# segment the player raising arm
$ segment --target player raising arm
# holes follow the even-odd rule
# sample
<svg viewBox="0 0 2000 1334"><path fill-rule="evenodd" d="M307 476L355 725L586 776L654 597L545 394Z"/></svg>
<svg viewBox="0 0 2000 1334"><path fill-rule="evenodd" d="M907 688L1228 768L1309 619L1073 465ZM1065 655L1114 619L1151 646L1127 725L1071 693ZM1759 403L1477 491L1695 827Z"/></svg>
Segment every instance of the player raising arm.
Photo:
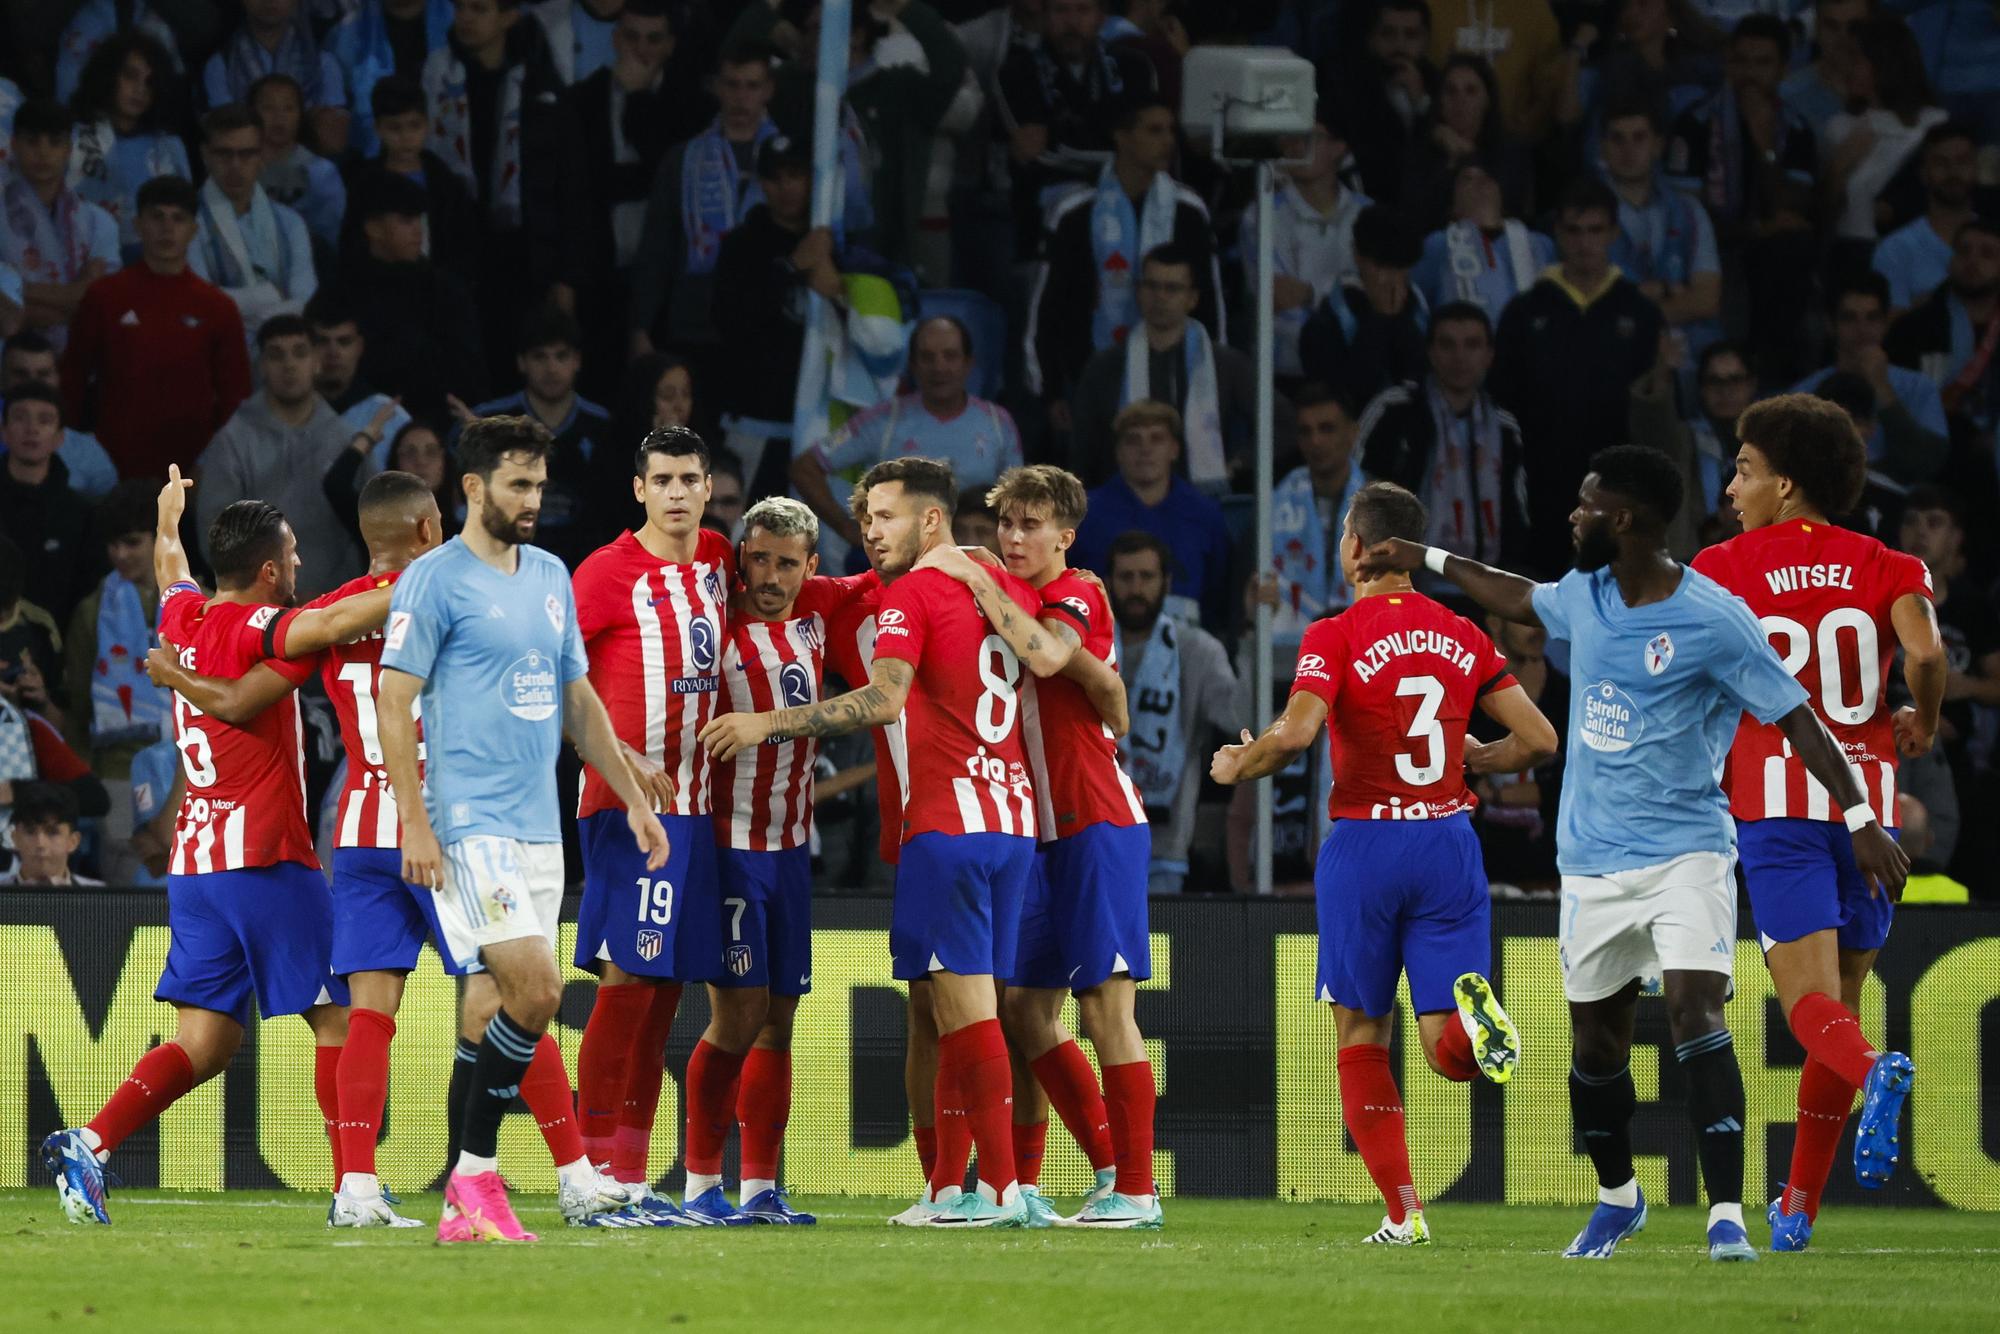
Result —
<svg viewBox="0 0 2000 1334"><path fill-rule="evenodd" d="M1261 736L1216 751L1210 774L1231 786L1278 772L1308 748L1328 719L1332 828L1320 852L1314 878L1320 941L1316 995L1333 1006L1343 1120L1384 1200L1389 1214L1368 1243L1428 1245L1431 1234L1411 1174L1401 1099L1390 1065L1398 975L1406 972L1423 1050L1432 1068L1449 1080L1507 1082L1521 1056L1518 1036L1485 977L1490 968L1489 891L1464 774L1515 772L1535 767L1556 753L1556 732L1508 672L1504 657L1478 627L1414 590L1406 573L1359 574L1362 551L1385 540L1420 538L1428 529L1424 504L1402 487L1380 481L1360 489L1349 506L1339 549L1342 572L1356 593L1348 610L1307 627L1285 713ZM1472 744L1466 730L1474 704L1510 732L1492 744Z"/></svg>
<svg viewBox="0 0 2000 1334"><path fill-rule="evenodd" d="M1766 399L1743 413L1731 497L1743 519L1744 534L1699 553L1692 566L1744 599L1807 694L1863 786L1865 809L1841 813L1776 729L1744 717L1731 750L1731 801L1747 892L1780 1005L1807 1055L1798 1086L1798 1117L1788 1184L1767 1211L1774 1251L1802 1251L1810 1238L1825 1183L1857 1089L1864 1095L1853 1166L1863 1188L1880 1188L1897 1164L1897 1126L1915 1074L1907 1055L1876 1051L1863 1035L1857 1018L1862 987L1887 936L1896 894L1862 880L1846 828L1870 817L1895 830L1897 753L1923 755L1935 736L1948 673L1925 564L1827 520L1858 505L1866 479L1866 447L1845 410L1809 394ZM1883 686L1899 644L1914 705L1890 713Z"/></svg>
<svg viewBox="0 0 2000 1334"><path fill-rule="evenodd" d="M1665 532L1683 499L1679 473L1665 456L1643 447L1617 446L1595 455L1572 513L1575 568L1557 583L1539 584L1403 538L1372 545L1362 560L1362 577L1428 568L1457 584L1489 612L1546 629L1571 645L1573 688L1557 844L1564 895L1559 940L1573 1028L1572 1111L1600 1181L1600 1204L1565 1254L1572 1258L1605 1259L1647 1220L1633 1167L1630 1122L1637 1102L1628 1057L1641 979L1660 976L1677 1058L1686 1074L1703 1178L1711 1203L1706 1240L1712 1260L1754 1260L1742 1222L1744 1090L1723 1008L1730 986L1735 936L1734 829L1718 782L1741 713L1775 726L1842 810L1858 810L1851 846L1860 873L1893 892L1907 876L1908 860L1871 813L1845 758L1743 604L1703 575L1680 566L1666 550Z"/></svg>
<svg viewBox="0 0 2000 1334"><path fill-rule="evenodd" d="M651 870L665 863L668 842L636 777L621 758L608 718L590 683L567 572L558 559L531 545L546 479L550 435L528 417L494 417L468 424L458 448L470 518L460 536L415 561L396 585L382 659L378 717L383 764L402 817L402 878L434 892L441 945L459 969L478 959L492 976L502 1002L479 1043L439 1241L531 1240L515 1218L497 1169L497 1134L504 1114L526 1077L562 995L554 953L564 875L553 764L564 732L627 802L628 825ZM587 1204L594 1211L625 1205L631 1193L596 1190ZM415 706L421 692L428 769L420 777Z"/></svg>

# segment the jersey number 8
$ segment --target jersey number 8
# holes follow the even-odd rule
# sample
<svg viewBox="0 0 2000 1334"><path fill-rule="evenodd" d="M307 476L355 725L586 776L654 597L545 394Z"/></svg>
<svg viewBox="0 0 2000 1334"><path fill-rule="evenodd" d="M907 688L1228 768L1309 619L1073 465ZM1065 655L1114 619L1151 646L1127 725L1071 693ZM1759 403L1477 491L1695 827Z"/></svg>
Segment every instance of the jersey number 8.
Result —
<svg viewBox="0 0 2000 1334"><path fill-rule="evenodd" d="M996 634L989 634L982 641L978 656L978 674L985 688L975 705L974 718L976 729L983 740L990 744L1002 743L1013 731L1019 704L1017 686L1021 676L1021 664L1011 648Z"/></svg>

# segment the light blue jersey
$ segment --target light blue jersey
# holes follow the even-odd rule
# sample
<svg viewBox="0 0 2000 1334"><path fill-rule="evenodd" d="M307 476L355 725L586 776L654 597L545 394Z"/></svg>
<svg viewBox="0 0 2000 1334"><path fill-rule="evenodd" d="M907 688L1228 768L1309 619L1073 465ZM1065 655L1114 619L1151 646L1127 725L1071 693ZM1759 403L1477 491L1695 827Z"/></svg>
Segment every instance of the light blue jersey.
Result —
<svg viewBox="0 0 2000 1334"><path fill-rule="evenodd" d="M1558 836L1558 866L1565 874L1602 875L1661 864L1691 852L1733 853L1736 835L1719 781L1742 713L1771 724L1807 701L1805 691L1784 667L1745 603L1703 575L1685 568L1678 588L1666 601L1628 608L1609 568L1591 573L1576 571L1533 590L1533 607L1551 637L1570 644L1571 699Z"/></svg>
<svg viewBox="0 0 2000 1334"><path fill-rule="evenodd" d="M426 805L438 840L445 845L472 835L495 835L533 844L561 840L554 766L562 737L564 687L587 674L588 665L578 625L568 572L558 559L534 546L518 547L519 565L513 576L501 574L456 538L413 562L394 588L381 665L424 678L421 705L426 752Z"/></svg>

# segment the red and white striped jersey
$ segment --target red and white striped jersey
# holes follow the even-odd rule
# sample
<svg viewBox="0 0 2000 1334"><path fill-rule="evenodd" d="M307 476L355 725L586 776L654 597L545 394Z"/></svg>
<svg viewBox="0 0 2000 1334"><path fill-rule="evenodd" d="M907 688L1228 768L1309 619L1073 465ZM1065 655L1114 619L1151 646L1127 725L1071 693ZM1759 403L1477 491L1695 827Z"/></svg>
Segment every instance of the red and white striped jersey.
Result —
<svg viewBox="0 0 2000 1334"><path fill-rule="evenodd" d="M579 627L590 663L589 679L605 705L618 738L665 767L676 787L669 815L707 815L710 811L711 760L697 739L700 731L718 712L721 655L726 636L729 592L734 574L734 549L722 535L704 528L699 535L694 560L685 564L662 563L629 531L582 561L573 580ZM593 767L585 766L578 817L624 808L613 788Z"/></svg>
<svg viewBox="0 0 2000 1334"><path fill-rule="evenodd" d="M353 643L333 646L315 656L325 689L334 707L347 760L346 779L337 807L333 839L337 848L400 848L400 817L384 764L376 718L384 632L376 631ZM359 577L313 600L307 607L321 607L353 595L392 585L401 575L397 572ZM419 739L420 772L425 752Z"/></svg>
<svg viewBox="0 0 2000 1334"><path fill-rule="evenodd" d="M1741 598L1759 618L1773 648L1807 693L1812 706L1841 747L1869 803L1884 827L1896 827L1896 748L1885 684L1898 642L1891 618L1892 606L1905 595L1932 597L1930 574L1920 559L1891 550L1874 538L1832 525L1794 520L1753 530L1698 553L1692 566ZM1743 717L1730 752L1726 781L1733 816L1741 820L1790 817L1835 822L1843 815L1824 787L1809 775L1778 728Z"/></svg>
<svg viewBox="0 0 2000 1334"><path fill-rule="evenodd" d="M902 842L931 831L952 834L998 833L1035 837L1035 796L1026 763L1020 718L1024 668L1005 641L988 626L969 589L941 571L920 568L900 577L884 591L878 616L876 657L908 661L916 671L902 714L910 744L902 791ZM1041 597L1031 584L1003 571L993 572L1002 589L1031 615L1040 615Z"/></svg>
<svg viewBox="0 0 2000 1334"><path fill-rule="evenodd" d="M788 618L776 621L753 620L738 606L733 611L721 668L730 711L764 712L818 702L827 641L829 611L856 597L865 578L874 587L873 575L840 579L817 577L806 580ZM771 851L807 845L810 832L816 739L770 740L753 750L715 764L713 804L718 845L744 850Z"/></svg>
<svg viewBox="0 0 2000 1334"><path fill-rule="evenodd" d="M1030 681L1024 704L1024 736L1037 802L1038 828L1044 842L1069 836L1090 825L1134 826L1147 823L1143 801L1119 763L1117 741L1080 686L1060 675ZM1067 569L1040 588L1043 618L1054 617L1074 628L1081 641L1080 649L1116 667L1114 626L1107 598L1101 588ZM1059 762L1050 766L1051 753Z"/></svg>
<svg viewBox="0 0 2000 1334"><path fill-rule="evenodd" d="M177 693L173 701L176 742L188 784L179 816L169 870L173 875L197 875L293 862L319 868L305 809L304 765L299 703L293 693L240 728L205 715ZM235 680L265 658L265 632L285 609L275 606L206 600L200 589L188 582L169 587L160 603L159 634L178 649L180 664L196 674ZM269 665L296 686L311 676L312 664L271 660Z"/></svg>
<svg viewBox="0 0 2000 1334"><path fill-rule="evenodd" d="M858 595L829 614L825 666L838 674L850 689L859 689L870 681L874 662L878 612L883 591L877 576L872 571L859 576ZM902 717L884 726L871 729L877 775L875 785L878 798L878 854L884 863L892 866L899 861L901 841L902 795L908 769L907 740Z"/></svg>

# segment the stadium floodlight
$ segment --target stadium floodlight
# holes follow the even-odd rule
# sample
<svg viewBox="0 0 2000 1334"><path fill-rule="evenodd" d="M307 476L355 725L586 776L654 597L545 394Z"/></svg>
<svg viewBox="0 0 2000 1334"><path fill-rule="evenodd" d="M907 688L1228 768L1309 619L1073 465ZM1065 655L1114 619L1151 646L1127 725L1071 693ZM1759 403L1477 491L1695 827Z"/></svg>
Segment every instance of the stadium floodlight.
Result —
<svg viewBox="0 0 2000 1334"><path fill-rule="evenodd" d="M1183 64L1181 120L1192 134L1206 126L1211 136L1211 154L1219 160L1267 162L1282 157L1281 139L1311 132L1317 91L1313 64L1282 47L1197 47L1189 51Z"/></svg>
<svg viewBox="0 0 2000 1334"><path fill-rule="evenodd" d="M1272 553L1273 429L1274 411L1273 209L1277 168L1285 162L1284 142L1311 133L1317 105L1314 66L1283 47L1197 47L1189 52L1183 66L1182 121L1192 134L1208 126L1213 156L1222 162L1254 164L1256 175L1257 254L1255 258L1255 283L1257 392L1255 475L1255 567L1260 573L1270 568ZM1259 727L1272 717L1273 704L1272 610L1261 598L1255 610L1253 700ZM1273 792L1270 778L1257 781L1255 838L1255 889L1260 895L1272 893Z"/></svg>

